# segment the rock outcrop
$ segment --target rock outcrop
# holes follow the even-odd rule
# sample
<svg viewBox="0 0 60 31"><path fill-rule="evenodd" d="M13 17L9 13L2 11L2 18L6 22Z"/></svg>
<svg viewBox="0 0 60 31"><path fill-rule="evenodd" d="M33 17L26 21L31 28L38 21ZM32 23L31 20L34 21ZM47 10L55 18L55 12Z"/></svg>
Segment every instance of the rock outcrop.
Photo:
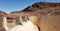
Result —
<svg viewBox="0 0 60 31"><path fill-rule="evenodd" d="M37 15L41 14L46 15L50 13L52 14L50 15L60 15L60 8L59 10L60 6L60 3L48 2L39 2L35 3L33 5L29 6L23 10L14 12L12 13L21 13L22 12L28 14L26 13L30 14Z"/></svg>
<svg viewBox="0 0 60 31"><path fill-rule="evenodd" d="M1 18L6 15L7 15L7 13L3 11L0 11L0 31L5 31L5 30L2 26L3 19Z"/></svg>
<svg viewBox="0 0 60 31"><path fill-rule="evenodd" d="M60 6L60 3L56 3L44 2L39 2L34 4L30 6L29 6L23 10L21 11L26 12L32 14L32 13L35 14L39 14L37 15L41 14L45 14L44 15L51 13L53 15L60 15L60 8L59 10Z"/></svg>

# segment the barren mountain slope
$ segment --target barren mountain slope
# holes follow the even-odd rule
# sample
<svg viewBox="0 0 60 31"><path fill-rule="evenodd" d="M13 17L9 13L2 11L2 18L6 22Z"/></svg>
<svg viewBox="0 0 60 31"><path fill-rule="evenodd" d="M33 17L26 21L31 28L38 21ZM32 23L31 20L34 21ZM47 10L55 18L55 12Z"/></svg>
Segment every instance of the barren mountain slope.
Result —
<svg viewBox="0 0 60 31"><path fill-rule="evenodd" d="M35 14L33 15L39 14L37 15L42 14L44 14L45 15L50 13L55 14L60 14L60 3L48 2L39 2L35 3L33 5L29 6L23 10L14 12L10 14L17 13L21 13L22 12L28 14L26 13L31 14Z"/></svg>

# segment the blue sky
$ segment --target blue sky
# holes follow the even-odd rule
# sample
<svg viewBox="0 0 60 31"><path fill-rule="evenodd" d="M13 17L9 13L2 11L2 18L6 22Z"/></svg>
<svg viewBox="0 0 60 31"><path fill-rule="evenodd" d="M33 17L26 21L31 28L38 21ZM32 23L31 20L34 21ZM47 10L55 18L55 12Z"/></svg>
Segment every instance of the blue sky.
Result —
<svg viewBox="0 0 60 31"><path fill-rule="evenodd" d="M60 2L60 0L0 0L0 10L4 11L8 13L10 13L12 11L19 11L29 6L30 5L34 4L33 3L42 1L43 2Z"/></svg>

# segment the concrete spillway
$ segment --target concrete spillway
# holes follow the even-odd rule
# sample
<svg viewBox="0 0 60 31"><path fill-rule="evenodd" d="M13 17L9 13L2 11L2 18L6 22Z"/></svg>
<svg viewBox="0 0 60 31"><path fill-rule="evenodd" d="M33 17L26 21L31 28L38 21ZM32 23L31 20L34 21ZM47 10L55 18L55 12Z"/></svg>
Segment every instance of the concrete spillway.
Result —
<svg viewBox="0 0 60 31"><path fill-rule="evenodd" d="M28 22L23 22L22 25L17 25L14 27L9 30L11 31L39 31L37 27L38 26L32 25L34 24L30 21L26 21Z"/></svg>

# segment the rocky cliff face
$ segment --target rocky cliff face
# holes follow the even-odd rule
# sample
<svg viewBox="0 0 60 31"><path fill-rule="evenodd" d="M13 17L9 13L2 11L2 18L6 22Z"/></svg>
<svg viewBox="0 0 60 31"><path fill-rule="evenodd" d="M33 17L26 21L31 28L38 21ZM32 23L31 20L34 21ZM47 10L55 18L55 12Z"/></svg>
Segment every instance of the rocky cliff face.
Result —
<svg viewBox="0 0 60 31"><path fill-rule="evenodd" d="M3 20L2 17L6 15L7 15L7 13L3 11L0 11L0 31L6 31L4 30L6 29L2 28L2 24Z"/></svg>
<svg viewBox="0 0 60 31"><path fill-rule="evenodd" d="M2 11L0 11L0 22L2 22L2 17L6 15L7 15L7 13Z"/></svg>
<svg viewBox="0 0 60 31"><path fill-rule="evenodd" d="M0 22L2 22L2 18L1 17L5 16L6 15L8 14L2 11L0 11L0 18Z"/></svg>
<svg viewBox="0 0 60 31"><path fill-rule="evenodd" d="M55 15L60 15L60 8L59 10L60 6L60 3L58 3L50 2L52 3L48 2L38 2L36 3L32 4L34 5L29 6L23 10L21 11L19 11L22 12L32 14L36 14L34 15L39 14L37 15L41 14L45 14L44 15L51 13ZM15 13L19 13L19 12L15 12Z"/></svg>
<svg viewBox="0 0 60 31"><path fill-rule="evenodd" d="M56 3L44 2L38 2L34 4L30 6L29 6L22 11L24 12L31 13L32 15L32 13L40 15L38 14L44 14L45 15L51 13L53 14L51 15L60 15L60 8L59 10L60 6L60 3Z"/></svg>

